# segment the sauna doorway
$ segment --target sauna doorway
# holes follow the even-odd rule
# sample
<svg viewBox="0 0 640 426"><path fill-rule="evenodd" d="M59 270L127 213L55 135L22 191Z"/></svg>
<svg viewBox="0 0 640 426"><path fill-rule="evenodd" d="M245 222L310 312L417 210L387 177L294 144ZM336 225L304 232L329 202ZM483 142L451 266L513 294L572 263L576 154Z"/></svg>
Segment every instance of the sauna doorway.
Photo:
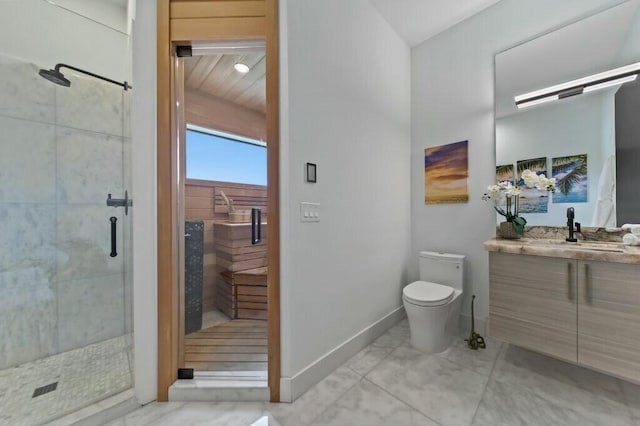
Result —
<svg viewBox="0 0 640 426"><path fill-rule="evenodd" d="M264 43L259 41L199 44L179 54L176 75L177 101L179 127L178 146L182 178L178 212L184 237L181 251L181 336L180 355L182 368L193 369L196 375L218 378L240 378L268 380L268 284L267 231L268 219L266 92L266 61Z"/></svg>

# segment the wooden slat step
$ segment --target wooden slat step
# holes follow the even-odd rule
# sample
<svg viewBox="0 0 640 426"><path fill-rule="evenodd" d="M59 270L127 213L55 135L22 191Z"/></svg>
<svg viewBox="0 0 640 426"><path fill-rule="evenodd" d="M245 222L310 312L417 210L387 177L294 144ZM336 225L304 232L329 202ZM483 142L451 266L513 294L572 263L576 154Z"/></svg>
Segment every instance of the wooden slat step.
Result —
<svg viewBox="0 0 640 426"><path fill-rule="evenodd" d="M267 323L264 321L236 319L238 320L231 320L224 323L213 326L208 328L202 331L212 331L215 327L216 329L238 327L267 327Z"/></svg>
<svg viewBox="0 0 640 426"><path fill-rule="evenodd" d="M233 339L235 338L227 339L206 339L185 338L185 345L214 346L212 345L223 346L250 346L267 345L267 339Z"/></svg>
<svg viewBox="0 0 640 426"><path fill-rule="evenodd" d="M267 354L257 354L247 353L243 354L211 353L185 353L185 361L190 362L190 361L199 362L267 362Z"/></svg>
<svg viewBox="0 0 640 426"><path fill-rule="evenodd" d="M267 327L252 326L250 327L226 327L216 328L212 327L207 329L198 331L190 334L185 337L189 338L204 333L216 333L228 335L229 334L236 334L245 338L247 333L261 333L260 339L266 336Z"/></svg>
<svg viewBox="0 0 640 426"><path fill-rule="evenodd" d="M239 300L238 305L238 309L253 309L267 311L267 304L265 303L249 302L240 302Z"/></svg>
<svg viewBox="0 0 640 426"><path fill-rule="evenodd" d="M237 297L238 302L250 302L263 303L267 303L267 297L263 296L256 296L239 294Z"/></svg>
<svg viewBox="0 0 640 426"><path fill-rule="evenodd" d="M234 353L239 354L243 353L266 354L267 352L267 346L197 346L189 345L185 347L185 353Z"/></svg>
<svg viewBox="0 0 640 426"><path fill-rule="evenodd" d="M248 318L252 319L256 318L261 319L266 319L267 317L267 311L265 310L247 309L238 309L237 316L239 318Z"/></svg>
<svg viewBox="0 0 640 426"><path fill-rule="evenodd" d="M186 336L187 339L191 338L195 338L224 339L232 338L243 339L257 339L264 338L264 332L246 332L244 330L237 332L200 332L192 334Z"/></svg>
<svg viewBox="0 0 640 426"><path fill-rule="evenodd" d="M235 362L185 362L185 368L192 368L197 371L267 371L267 362L243 362L239 363Z"/></svg>

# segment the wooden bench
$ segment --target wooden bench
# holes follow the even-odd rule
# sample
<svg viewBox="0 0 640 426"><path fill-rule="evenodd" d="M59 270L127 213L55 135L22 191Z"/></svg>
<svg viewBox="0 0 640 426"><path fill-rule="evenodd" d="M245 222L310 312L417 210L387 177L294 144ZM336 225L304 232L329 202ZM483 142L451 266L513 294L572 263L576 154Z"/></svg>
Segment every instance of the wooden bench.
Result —
<svg viewBox="0 0 640 426"><path fill-rule="evenodd" d="M267 281L268 267L261 267L253 269L235 272L227 270L220 273L220 277L217 282L216 289L216 304L219 309L233 319L254 319L267 320Z"/></svg>

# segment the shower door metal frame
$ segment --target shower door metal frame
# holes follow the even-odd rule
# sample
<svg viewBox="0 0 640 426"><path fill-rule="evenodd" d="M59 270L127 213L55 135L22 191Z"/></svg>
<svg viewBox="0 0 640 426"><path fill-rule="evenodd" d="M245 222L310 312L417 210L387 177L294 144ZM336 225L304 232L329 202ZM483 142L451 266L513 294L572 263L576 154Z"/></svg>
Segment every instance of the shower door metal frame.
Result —
<svg viewBox="0 0 640 426"><path fill-rule="evenodd" d="M181 364L180 345L185 333L181 332L181 316L182 312L179 279L180 264L179 247L182 236L178 231L179 216L178 205L180 195L179 164L182 158L178 153L179 118L176 113L177 91L175 85L177 75L175 48L177 44L184 45L197 40L230 40L264 38L266 42L267 152L268 175L267 206L269 213L267 251L268 266L268 381L271 402L280 402L280 269L279 218L279 83L278 0L219 2L213 0L194 2L174 0L157 0L157 160L158 316L158 401L167 401L169 388L177 378L177 370Z"/></svg>

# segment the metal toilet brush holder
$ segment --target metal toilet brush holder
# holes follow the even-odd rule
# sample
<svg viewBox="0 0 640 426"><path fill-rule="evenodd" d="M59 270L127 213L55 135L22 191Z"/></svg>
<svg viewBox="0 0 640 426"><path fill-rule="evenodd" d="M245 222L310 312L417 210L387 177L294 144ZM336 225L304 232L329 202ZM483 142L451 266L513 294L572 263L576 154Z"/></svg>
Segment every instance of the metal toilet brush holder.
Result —
<svg viewBox="0 0 640 426"><path fill-rule="evenodd" d="M471 330L469 338L465 340L469 348L473 350L482 349L486 349L486 344L484 339L482 336L475 332L474 309L474 301L476 296L472 294L471 311Z"/></svg>

